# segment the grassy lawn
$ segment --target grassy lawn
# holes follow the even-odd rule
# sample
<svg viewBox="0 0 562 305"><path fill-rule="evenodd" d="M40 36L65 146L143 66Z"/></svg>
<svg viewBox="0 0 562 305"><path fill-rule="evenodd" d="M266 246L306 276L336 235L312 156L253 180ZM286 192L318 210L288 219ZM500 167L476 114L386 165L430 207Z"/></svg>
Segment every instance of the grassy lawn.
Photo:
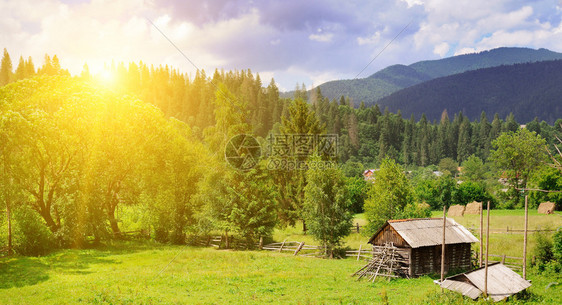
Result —
<svg viewBox="0 0 562 305"><path fill-rule="evenodd" d="M430 276L416 279L377 280L375 284L364 280L359 282L349 276L365 264L352 259L337 260L297 257L290 254L262 251L232 251L203 248L160 245L146 242L120 242L102 248L82 250L62 250L43 257L20 257L0 258L0 304L76 304L80 303L101 304L262 304L267 303L298 304L381 304L386 295L390 304L462 304L468 301L454 294L442 295ZM529 269L529 277L533 282L530 299L511 303L558 304L562 297L562 278L560 274L538 275ZM522 256L523 234L491 234L490 253ZM522 211L492 211L491 227L500 229L508 225L512 228L522 228ZM318 244L311 236L302 234L302 227L299 223L295 228L275 230L274 241L304 241L309 244ZM528 228L545 227L555 228L562 224L560 215L538 215L532 211ZM368 237L354 233L345 239L345 246L356 249L362 244L365 248ZM477 235L478 215L461 217L455 217L456 221L470 228L474 225ZM534 246L534 234L529 234L529 256ZM356 216L356 221L363 225L365 220L362 214Z"/></svg>
<svg viewBox="0 0 562 305"><path fill-rule="evenodd" d="M370 304L381 302L381 291L385 290L390 302L396 304L420 303L426 294L439 290L428 277L412 280L380 281L374 283L363 281L358 282L349 276L364 264L353 260L330 260L296 257L286 254L261 251L228 251L203 248L152 245L148 246L122 245L121 246L98 250L65 250L44 257L34 258L24 257L4 258L0 260L0 304L72 304L81 303L108 304L256 304L273 303L296 304ZM421 293L402 293L413 284ZM177 255L176 260L168 264Z"/></svg>
<svg viewBox="0 0 562 305"><path fill-rule="evenodd" d="M63 250L44 257L16 257L0 259L0 304L75 304L80 303L103 304L262 304L267 303L298 304L380 304L385 294L390 304L422 304L430 302L437 304L452 302L447 298L436 298L440 290L429 276L416 279L378 280L374 283L363 280L359 282L349 276L364 264L353 259L341 260L331 260L297 257L288 254L260 251L230 251L202 248L145 244L120 244L116 246L93 250ZM549 283L562 281L560 274L549 277L530 276L534 283L531 289L535 302L554 304L562 297L561 286L553 286L547 289ZM467 300L456 298L460 305Z"/></svg>

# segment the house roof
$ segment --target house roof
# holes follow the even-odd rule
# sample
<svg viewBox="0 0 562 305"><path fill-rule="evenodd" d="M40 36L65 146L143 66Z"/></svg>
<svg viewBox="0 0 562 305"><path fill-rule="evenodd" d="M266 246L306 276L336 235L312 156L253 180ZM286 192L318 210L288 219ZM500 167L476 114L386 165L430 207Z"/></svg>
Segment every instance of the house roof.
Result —
<svg viewBox="0 0 562 305"><path fill-rule="evenodd" d="M392 220L387 221L371 238L368 243L373 243L376 236L383 230L385 226L389 225L413 248L438 245L442 244L443 232L443 218L423 218L421 219L414 219ZM445 230L445 244L452 244L478 242L477 238L461 225L457 223L451 218L447 218Z"/></svg>
<svg viewBox="0 0 562 305"><path fill-rule="evenodd" d="M488 272L487 293L494 301L498 301L517 293L531 286L531 284L509 268L500 263L488 264ZM481 268L445 279L440 286L447 289L461 293L474 299L478 298L484 292L485 272L485 266Z"/></svg>

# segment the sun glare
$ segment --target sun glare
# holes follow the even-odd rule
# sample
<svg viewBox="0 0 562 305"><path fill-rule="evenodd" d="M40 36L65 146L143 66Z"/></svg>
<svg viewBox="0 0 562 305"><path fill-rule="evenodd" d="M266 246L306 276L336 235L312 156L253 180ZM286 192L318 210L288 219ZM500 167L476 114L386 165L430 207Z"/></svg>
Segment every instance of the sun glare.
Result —
<svg viewBox="0 0 562 305"><path fill-rule="evenodd" d="M112 84L115 82L115 76L113 72L106 69L104 69L97 75L99 80L103 83L107 85Z"/></svg>

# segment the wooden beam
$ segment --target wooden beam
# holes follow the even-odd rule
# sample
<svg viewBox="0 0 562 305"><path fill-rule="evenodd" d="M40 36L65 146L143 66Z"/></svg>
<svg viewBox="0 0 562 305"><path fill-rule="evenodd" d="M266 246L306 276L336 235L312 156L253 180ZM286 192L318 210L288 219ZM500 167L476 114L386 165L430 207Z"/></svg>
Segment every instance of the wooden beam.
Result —
<svg viewBox="0 0 562 305"><path fill-rule="evenodd" d="M483 246L483 204L481 201L479 210L480 214L480 238L479 257L479 267L482 267Z"/></svg>
<svg viewBox="0 0 562 305"><path fill-rule="evenodd" d="M525 194L525 233L523 233L523 279L527 280L527 226L529 222L529 205L528 207L529 196Z"/></svg>
<svg viewBox="0 0 562 305"><path fill-rule="evenodd" d="M486 241L486 252L485 265L484 292L484 296L487 297L488 296L487 292L488 276L488 264L489 244L489 235L490 215L490 201L488 201L487 206L487 220Z"/></svg>
<svg viewBox="0 0 562 305"><path fill-rule="evenodd" d="M443 283L444 279L445 261L445 240L446 236L445 235L446 228L446 207L444 204L443 211L443 227L442 242L441 261L441 278L440 282ZM443 289L442 287L442 291L443 293Z"/></svg>

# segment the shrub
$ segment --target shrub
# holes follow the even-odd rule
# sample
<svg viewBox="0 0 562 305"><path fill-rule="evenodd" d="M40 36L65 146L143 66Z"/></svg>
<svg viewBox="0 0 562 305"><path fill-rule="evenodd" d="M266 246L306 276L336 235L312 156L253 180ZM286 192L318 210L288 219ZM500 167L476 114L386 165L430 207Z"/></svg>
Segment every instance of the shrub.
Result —
<svg viewBox="0 0 562 305"><path fill-rule="evenodd" d="M553 258L553 244L551 239L543 232L537 231L535 234L536 241L536 245L534 249L533 254L535 257L535 264L538 268L539 271L544 271L546 266Z"/></svg>
<svg viewBox="0 0 562 305"><path fill-rule="evenodd" d="M562 228L559 228L555 234L553 236L553 246L552 250L553 254L553 258L561 265L562 265Z"/></svg>
<svg viewBox="0 0 562 305"><path fill-rule="evenodd" d="M21 207L15 211L14 216L15 227L14 234L14 250L21 255L26 255L37 256L46 254L54 247L54 240L53 236L42 220L36 212L27 207Z"/></svg>

